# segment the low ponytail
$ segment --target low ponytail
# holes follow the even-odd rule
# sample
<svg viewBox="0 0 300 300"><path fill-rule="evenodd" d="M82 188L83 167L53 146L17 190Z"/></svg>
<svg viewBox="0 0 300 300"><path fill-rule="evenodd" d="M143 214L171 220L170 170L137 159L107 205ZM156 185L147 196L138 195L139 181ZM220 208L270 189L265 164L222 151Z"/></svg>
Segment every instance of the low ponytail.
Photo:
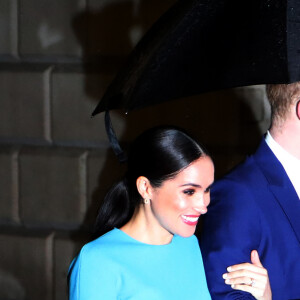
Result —
<svg viewBox="0 0 300 300"><path fill-rule="evenodd" d="M96 238L102 235L116 227L117 228L121 227L127 223L133 215L135 207L131 202L129 196L127 183L127 179L122 179L111 188L106 195L99 210L94 229L94 237Z"/></svg>

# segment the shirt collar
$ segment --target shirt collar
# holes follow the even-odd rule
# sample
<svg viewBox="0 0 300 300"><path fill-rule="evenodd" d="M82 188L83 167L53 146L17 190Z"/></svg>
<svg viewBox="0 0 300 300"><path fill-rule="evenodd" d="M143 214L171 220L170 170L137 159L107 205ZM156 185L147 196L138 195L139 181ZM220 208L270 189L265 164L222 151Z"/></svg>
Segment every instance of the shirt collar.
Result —
<svg viewBox="0 0 300 300"><path fill-rule="evenodd" d="M284 168L295 189L297 193L299 198L300 198L300 179L299 181L300 175L300 160L293 156L274 140L269 131L268 131L266 135L265 140L267 144Z"/></svg>

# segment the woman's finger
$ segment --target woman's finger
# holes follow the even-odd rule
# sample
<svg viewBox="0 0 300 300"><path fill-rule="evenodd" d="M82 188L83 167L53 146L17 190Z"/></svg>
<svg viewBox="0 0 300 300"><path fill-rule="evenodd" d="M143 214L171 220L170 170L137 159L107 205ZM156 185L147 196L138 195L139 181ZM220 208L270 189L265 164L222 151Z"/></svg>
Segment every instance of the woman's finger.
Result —
<svg viewBox="0 0 300 300"><path fill-rule="evenodd" d="M256 273L264 275L267 275L267 270L265 268L249 263L241 263L243 264L239 264L231 266L228 267L227 270L229 273L240 270L247 270Z"/></svg>
<svg viewBox="0 0 300 300"><path fill-rule="evenodd" d="M257 251L258 250L252 250L251 253L251 260L252 264L256 265L256 266L264 268L263 267L263 266L260 260L259 255Z"/></svg>
<svg viewBox="0 0 300 300"><path fill-rule="evenodd" d="M226 279L228 279L240 277L244 277L253 278L257 280L266 280L268 279L268 275L267 272L258 272L258 270L254 269L251 268L251 270L247 269L240 269L223 274L223 278Z"/></svg>
<svg viewBox="0 0 300 300"><path fill-rule="evenodd" d="M264 296L264 289L255 287L248 285L240 285L236 284L238 285L234 285L230 286L234 289L235 289L251 293L256 299L260 299L259 298Z"/></svg>
<svg viewBox="0 0 300 300"><path fill-rule="evenodd" d="M264 289L267 284L267 278L255 278L244 276L240 277L229 278L225 279L225 283L228 285L246 285L251 286L257 288Z"/></svg>

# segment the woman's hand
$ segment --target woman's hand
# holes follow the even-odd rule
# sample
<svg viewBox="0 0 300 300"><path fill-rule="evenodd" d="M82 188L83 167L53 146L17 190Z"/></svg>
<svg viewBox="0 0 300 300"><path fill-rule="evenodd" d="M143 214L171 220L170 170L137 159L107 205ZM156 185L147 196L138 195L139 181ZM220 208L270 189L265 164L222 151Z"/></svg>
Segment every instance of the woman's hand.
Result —
<svg viewBox="0 0 300 300"><path fill-rule="evenodd" d="M260 261L258 253L255 249L251 253L251 263L244 263L231 266L227 268L228 273L223 274L223 278L225 279L225 283L229 285L234 289L248 292L252 294L256 299L261 300L272 300L272 294L268 274L267 270L263 267Z"/></svg>

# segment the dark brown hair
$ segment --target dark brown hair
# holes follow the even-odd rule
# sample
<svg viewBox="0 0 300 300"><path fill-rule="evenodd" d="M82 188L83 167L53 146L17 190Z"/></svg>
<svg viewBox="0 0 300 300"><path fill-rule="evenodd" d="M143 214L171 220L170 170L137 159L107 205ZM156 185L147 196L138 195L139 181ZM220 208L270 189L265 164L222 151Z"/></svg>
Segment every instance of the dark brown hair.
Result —
<svg viewBox="0 0 300 300"><path fill-rule="evenodd" d="M272 123L285 120L292 104L296 104L296 103L300 98L300 82L297 82L289 84L272 84L266 85L266 90L267 96L271 106L272 114Z"/></svg>

